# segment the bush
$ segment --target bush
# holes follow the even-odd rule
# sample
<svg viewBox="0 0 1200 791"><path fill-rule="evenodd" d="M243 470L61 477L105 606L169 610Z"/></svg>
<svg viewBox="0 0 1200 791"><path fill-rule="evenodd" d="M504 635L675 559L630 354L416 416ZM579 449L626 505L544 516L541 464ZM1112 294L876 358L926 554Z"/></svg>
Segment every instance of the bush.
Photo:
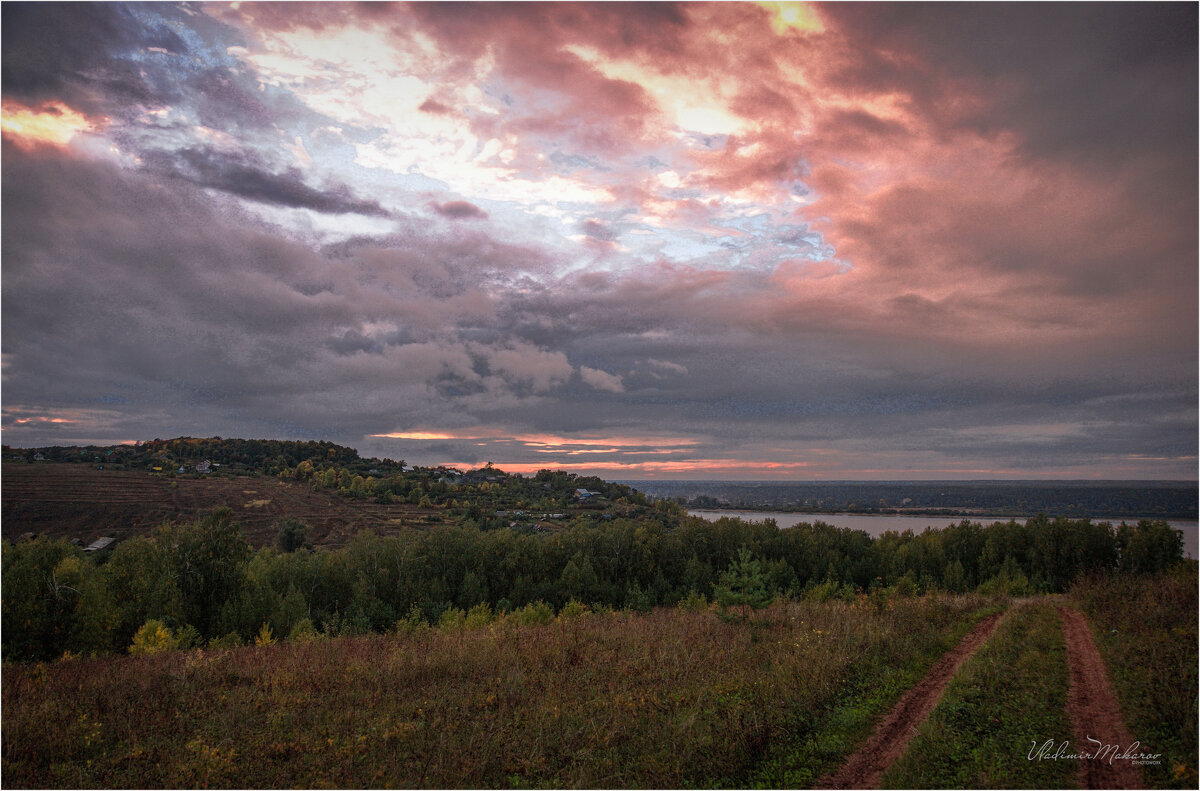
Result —
<svg viewBox="0 0 1200 791"><path fill-rule="evenodd" d="M1018 572L1014 575L996 575L979 586L978 593L988 596L1019 596L1032 594L1033 590L1028 580L1023 573Z"/></svg>
<svg viewBox="0 0 1200 791"><path fill-rule="evenodd" d="M130 654L136 655L157 653L176 649L178 644L174 635L168 627L157 619L150 619L145 622L135 635L129 649Z"/></svg>
<svg viewBox="0 0 1200 791"><path fill-rule="evenodd" d="M550 623L554 617L554 612L550 606L540 600L526 605L511 613L512 621L519 625L538 625Z"/></svg>
<svg viewBox="0 0 1200 791"><path fill-rule="evenodd" d="M442 613L439 619L438 628L444 632L450 632L459 630L466 627L466 614L463 610L456 608L449 608Z"/></svg>
<svg viewBox="0 0 1200 791"><path fill-rule="evenodd" d="M288 636L288 640L293 642L304 643L310 642L319 638L320 636L310 618L305 617L298 621L292 629Z"/></svg>
<svg viewBox="0 0 1200 791"><path fill-rule="evenodd" d="M495 616L489 604L484 602L474 606L467 612L463 626L469 629L483 627L493 622Z"/></svg>
<svg viewBox="0 0 1200 791"><path fill-rule="evenodd" d="M397 634L403 636L411 635L429 628L421 609L418 604L413 604L405 617L396 621L393 627L393 631Z"/></svg>
<svg viewBox="0 0 1200 791"><path fill-rule="evenodd" d="M210 639L206 647L213 648L229 648L243 646L243 641L240 635L235 631L231 631L222 636Z"/></svg>
<svg viewBox="0 0 1200 791"><path fill-rule="evenodd" d="M721 575L720 584L714 588L714 594L721 607L722 615L727 615L728 607L736 607L740 610L733 618L737 620L748 620L750 609L759 610L771 603L774 597L767 590L767 579L758 560L754 558L748 549L744 546L738 550L738 556L731 562L727 571Z"/></svg>
<svg viewBox="0 0 1200 791"><path fill-rule="evenodd" d="M590 610L588 606L574 599L572 599L563 606L558 615L559 620L568 620L581 617L588 614Z"/></svg>
<svg viewBox="0 0 1200 791"><path fill-rule="evenodd" d="M709 603L706 597L693 587L686 596L677 605L678 609L685 611L705 611L709 608Z"/></svg>
<svg viewBox="0 0 1200 791"><path fill-rule="evenodd" d="M186 624L175 631L175 641L179 649L188 649L200 646L202 642L202 637L197 629L189 624Z"/></svg>
<svg viewBox="0 0 1200 791"><path fill-rule="evenodd" d="M272 645L277 642L268 623L263 623L255 638L255 645L263 646L264 645Z"/></svg>

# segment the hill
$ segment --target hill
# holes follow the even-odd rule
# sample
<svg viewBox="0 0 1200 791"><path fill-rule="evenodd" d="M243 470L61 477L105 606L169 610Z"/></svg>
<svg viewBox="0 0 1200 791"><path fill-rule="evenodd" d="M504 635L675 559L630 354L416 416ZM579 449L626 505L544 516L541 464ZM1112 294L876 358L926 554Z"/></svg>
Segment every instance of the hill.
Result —
<svg viewBox="0 0 1200 791"><path fill-rule="evenodd" d="M34 464L5 462L0 492L3 514L2 535L11 541L28 532L54 538L76 538L88 543L104 535L122 538L145 534L164 523L194 519L223 505L231 508L251 544L258 547L273 543L281 520L298 519L309 525L309 537L314 546L338 547L362 529L386 535L402 529L434 527L448 522L445 510L406 503L383 503L340 496L335 489L316 489L307 484L265 476L166 476L139 470L98 469L90 465L47 462Z"/></svg>
<svg viewBox="0 0 1200 791"><path fill-rule="evenodd" d="M477 470L410 467L400 460L360 458L356 450L326 442L311 442L184 437L132 445L3 449L2 483L3 537L13 541L26 533L89 542L103 535L121 538L145 534L164 523L190 520L221 506L230 507L252 545L259 547L274 543L280 523L291 518L306 523L313 546L337 548L364 529L384 536L407 529L463 524L483 528L515 527L520 530L550 532L573 522L648 514L652 509L643 496L626 486L549 470L530 477L511 475L490 465Z"/></svg>

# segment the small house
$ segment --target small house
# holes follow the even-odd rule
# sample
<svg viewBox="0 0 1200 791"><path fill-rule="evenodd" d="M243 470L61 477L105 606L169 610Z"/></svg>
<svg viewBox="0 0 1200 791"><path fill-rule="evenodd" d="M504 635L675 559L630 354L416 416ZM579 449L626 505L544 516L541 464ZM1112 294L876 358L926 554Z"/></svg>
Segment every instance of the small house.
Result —
<svg viewBox="0 0 1200 791"><path fill-rule="evenodd" d="M83 549L84 552L92 552L104 549L111 545L116 539L113 537L106 536L98 539Z"/></svg>

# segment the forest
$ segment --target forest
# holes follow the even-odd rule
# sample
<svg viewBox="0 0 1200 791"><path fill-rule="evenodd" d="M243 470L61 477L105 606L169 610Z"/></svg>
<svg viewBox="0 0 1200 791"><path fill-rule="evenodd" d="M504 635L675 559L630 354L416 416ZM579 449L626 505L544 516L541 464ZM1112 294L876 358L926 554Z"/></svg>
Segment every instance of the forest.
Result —
<svg viewBox="0 0 1200 791"><path fill-rule="evenodd" d="M767 602L776 597L852 600L886 590L891 595L974 591L1003 594L1064 591L1077 576L1103 572L1138 575L1166 570L1182 558L1181 536L1162 521L1118 525L1045 517L983 525L965 520L946 529L872 536L815 522L781 530L772 523L723 518L712 522L688 516L669 503L659 503L644 517L581 522L551 534L463 525L383 537L364 531L342 549L310 552L304 545L303 523L280 524L278 545L254 551L228 508L187 523L166 525L150 536L131 538L99 552L86 553L66 541L43 539L3 544L3 652L7 660L34 660L170 646L225 645L311 635L354 635L510 613L537 620L569 607L647 611L658 605L739 601L738 595Z"/></svg>

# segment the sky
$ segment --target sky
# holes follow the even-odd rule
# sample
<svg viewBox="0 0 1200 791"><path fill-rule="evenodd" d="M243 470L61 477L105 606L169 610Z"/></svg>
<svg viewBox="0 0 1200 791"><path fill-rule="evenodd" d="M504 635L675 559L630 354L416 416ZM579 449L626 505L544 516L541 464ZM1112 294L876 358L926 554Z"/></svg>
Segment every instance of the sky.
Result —
<svg viewBox="0 0 1200 791"><path fill-rule="evenodd" d="M56 4L4 2L2 9L2 384L2 436L7 445L104 444L186 436L332 440L373 456L466 469L490 462L512 473L554 468L612 479L1195 479L1197 474L1197 5L1171 4L415 3Z"/></svg>

